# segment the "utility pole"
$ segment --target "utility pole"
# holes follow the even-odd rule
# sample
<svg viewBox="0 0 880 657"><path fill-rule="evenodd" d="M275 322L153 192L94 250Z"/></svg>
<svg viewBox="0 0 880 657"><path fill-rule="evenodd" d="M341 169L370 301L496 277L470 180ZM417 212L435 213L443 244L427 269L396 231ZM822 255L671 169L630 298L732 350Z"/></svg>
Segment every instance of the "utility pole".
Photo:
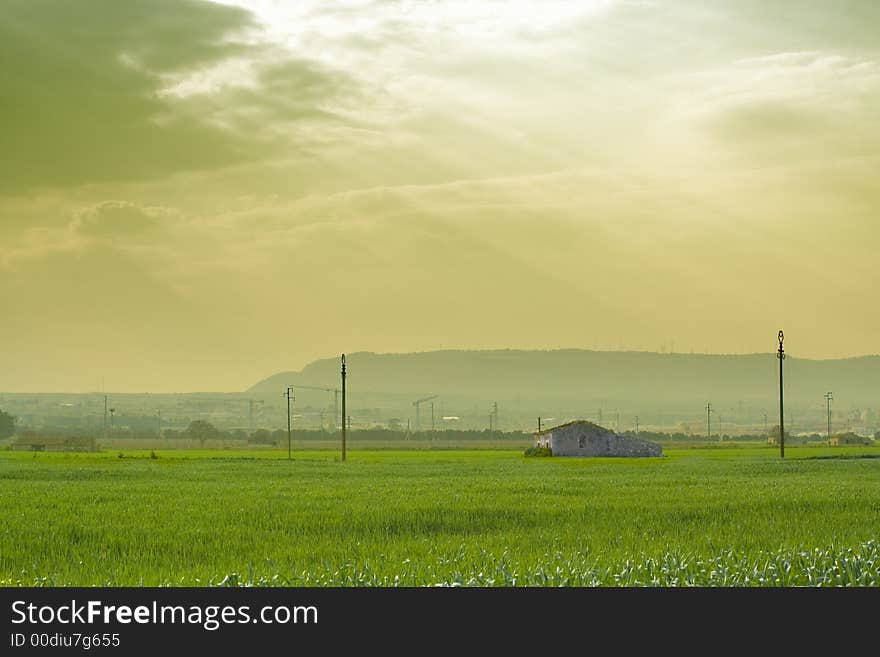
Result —
<svg viewBox="0 0 880 657"><path fill-rule="evenodd" d="M833 393L829 391L825 393L824 397L826 401L827 413L827 437L830 442L831 436L831 402L833 399Z"/></svg>
<svg viewBox="0 0 880 657"><path fill-rule="evenodd" d="M107 395L104 395L104 406L103 421L103 425L102 430L103 436L106 440L107 435L108 415L108 402Z"/></svg>
<svg viewBox="0 0 880 657"><path fill-rule="evenodd" d="M541 418L542 417L538 416L537 421L537 428L538 432L541 432L542 428L541 422Z"/></svg>
<svg viewBox="0 0 880 657"><path fill-rule="evenodd" d="M431 431L434 432L435 428L435 422L434 407L434 403L433 400L430 404L431 408Z"/></svg>
<svg viewBox="0 0 880 657"><path fill-rule="evenodd" d="M161 439L161 409L157 409L156 414L157 412L157 437Z"/></svg>
<svg viewBox="0 0 880 657"><path fill-rule="evenodd" d="M707 403L706 409L707 413L707 440L711 440L711 416L712 410L711 403Z"/></svg>
<svg viewBox="0 0 880 657"><path fill-rule="evenodd" d="M779 396L780 418L780 457L784 459L784 417L783 394L783 363L785 356L783 347L784 335L783 331L779 329L778 336L778 345L777 357L779 361Z"/></svg>
<svg viewBox="0 0 880 657"><path fill-rule="evenodd" d="M635 415L634 419L635 423L635 432L638 437L639 433L639 417Z"/></svg>
<svg viewBox="0 0 880 657"><path fill-rule="evenodd" d="M497 401L493 403L494 425L494 430L498 432L498 405Z"/></svg>
<svg viewBox="0 0 880 657"><path fill-rule="evenodd" d="M291 401L295 398L293 394L294 390L294 386L288 386L284 394L287 399L287 421L288 443L288 460L291 460L292 456L291 419Z"/></svg>
<svg viewBox="0 0 880 657"><path fill-rule="evenodd" d="M619 435L620 431L620 414L619 410L617 411L616 412L616 431Z"/></svg>
<svg viewBox="0 0 880 657"><path fill-rule="evenodd" d="M763 412L763 416L764 432L765 435L768 435L767 419L767 415L766 412Z"/></svg>
<svg viewBox="0 0 880 657"><path fill-rule="evenodd" d="M341 374L342 396L342 431L341 435L342 439L342 445L341 460L344 462L346 458L346 382L346 369L345 354L342 354L341 359Z"/></svg>

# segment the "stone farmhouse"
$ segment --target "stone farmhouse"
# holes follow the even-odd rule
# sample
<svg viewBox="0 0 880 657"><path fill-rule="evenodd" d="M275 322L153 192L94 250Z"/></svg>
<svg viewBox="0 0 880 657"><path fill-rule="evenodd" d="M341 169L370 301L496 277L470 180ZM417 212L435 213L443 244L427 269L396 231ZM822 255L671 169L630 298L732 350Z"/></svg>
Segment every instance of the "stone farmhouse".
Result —
<svg viewBox="0 0 880 657"><path fill-rule="evenodd" d="M846 432L844 433L839 433L831 436L829 444L833 446L858 445L870 445L874 442L871 438L862 436L852 432Z"/></svg>
<svg viewBox="0 0 880 657"><path fill-rule="evenodd" d="M535 447L550 447L553 456L583 456L587 457L602 456L625 457L654 457L662 455L662 447L658 444L637 438L621 435L588 421L578 420L535 433Z"/></svg>

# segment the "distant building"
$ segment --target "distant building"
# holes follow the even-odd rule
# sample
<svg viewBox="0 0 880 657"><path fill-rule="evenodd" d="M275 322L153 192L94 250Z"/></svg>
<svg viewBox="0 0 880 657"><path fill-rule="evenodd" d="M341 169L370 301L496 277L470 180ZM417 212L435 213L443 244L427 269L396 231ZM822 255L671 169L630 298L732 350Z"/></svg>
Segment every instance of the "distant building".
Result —
<svg viewBox="0 0 880 657"><path fill-rule="evenodd" d="M662 456L662 448L659 444L636 438L620 435L610 430L590 422L579 420L534 433L536 447L549 447L554 456L598 456L639 457Z"/></svg>
<svg viewBox="0 0 880 657"><path fill-rule="evenodd" d="M846 432L833 435L829 441L831 446L860 445L869 445L873 443L872 439L868 437L862 436L852 432Z"/></svg>
<svg viewBox="0 0 880 657"><path fill-rule="evenodd" d="M11 445L12 450L28 451L92 452L97 451L96 445L93 438L85 437L40 437L30 433L19 436Z"/></svg>

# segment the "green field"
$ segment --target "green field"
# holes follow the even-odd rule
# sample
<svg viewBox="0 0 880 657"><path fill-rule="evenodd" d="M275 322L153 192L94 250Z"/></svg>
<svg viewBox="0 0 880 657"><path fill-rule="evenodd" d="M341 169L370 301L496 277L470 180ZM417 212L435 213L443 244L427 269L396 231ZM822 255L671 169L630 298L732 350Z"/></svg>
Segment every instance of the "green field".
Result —
<svg viewBox="0 0 880 657"><path fill-rule="evenodd" d="M298 452L290 463L285 451L160 451L152 459L149 450L84 454L0 452L0 586L65 585L186 585L395 586L451 585L700 586L880 585L880 448L792 447L781 461L777 450L763 445L724 448L666 448L662 458L524 458L521 450L379 450L350 452L344 464L333 451Z"/></svg>

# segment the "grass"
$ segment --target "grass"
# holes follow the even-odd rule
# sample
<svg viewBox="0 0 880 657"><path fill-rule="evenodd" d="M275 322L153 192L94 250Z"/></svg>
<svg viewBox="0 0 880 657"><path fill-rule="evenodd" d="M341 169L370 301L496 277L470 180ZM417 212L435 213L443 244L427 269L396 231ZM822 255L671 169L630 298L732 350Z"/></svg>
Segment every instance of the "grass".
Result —
<svg viewBox="0 0 880 657"><path fill-rule="evenodd" d="M782 461L773 447L666 448L661 458L524 458L521 450L353 450L342 464L336 452L299 450L290 463L285 451L149 450L79 454L0 452L0 586L87 585L484 586L707 586L880 585L880 461L878 448L791 447Z"/></svg>

